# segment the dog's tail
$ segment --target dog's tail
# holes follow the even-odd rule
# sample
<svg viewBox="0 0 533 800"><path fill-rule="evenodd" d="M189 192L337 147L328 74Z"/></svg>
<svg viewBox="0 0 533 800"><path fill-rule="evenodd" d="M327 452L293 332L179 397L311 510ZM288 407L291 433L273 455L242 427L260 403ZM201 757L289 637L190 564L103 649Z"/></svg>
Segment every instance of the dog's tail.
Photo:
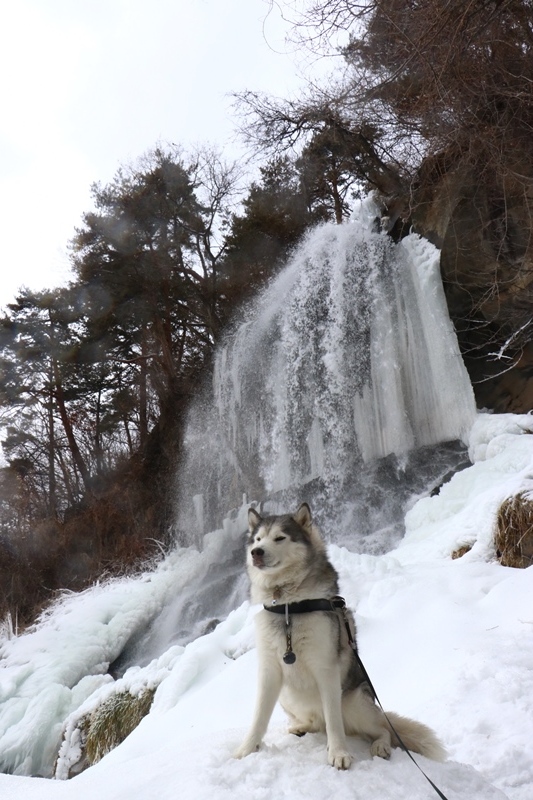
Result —
<svg viewBox="0 0 533 800"><path fill-rule="evenodd" d="M399 715L393 712L387 712L387 717L390 721L391 737L392 745L395 747L405 746L407 749L420 754L435 761L445 761L447 754L445 748L431 729L422 723L413 720Z"/></svg>

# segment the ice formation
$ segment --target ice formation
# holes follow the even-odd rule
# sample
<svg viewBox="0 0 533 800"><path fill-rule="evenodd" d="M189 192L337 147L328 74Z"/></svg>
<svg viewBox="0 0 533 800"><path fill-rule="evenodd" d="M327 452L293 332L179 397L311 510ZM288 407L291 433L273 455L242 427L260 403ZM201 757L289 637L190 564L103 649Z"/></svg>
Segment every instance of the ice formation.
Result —
<svg viewBox="0 0 533 800"><path fill-rule="evenodd" d="M371 197L362 202L352 221L344 225L323 225L310 232L287 266L249 310L245 321L236 328L216 355L212 392L192 408L187 434L185 467L180 473L180 524L183 531L195 525L200 534L206 532L206 523L219 522L229 508L238 505L243 494L258 501L285 492L315 492L317 483L332 504L346 501L357 475L370 474L377 459L385 458L405 466L409 453L437 443L463 439L474 421L475 405L471 384L462 360L447 309L439 271L439 252L426 240L413 233L397 245L379 229L379 208Z"/></svg>

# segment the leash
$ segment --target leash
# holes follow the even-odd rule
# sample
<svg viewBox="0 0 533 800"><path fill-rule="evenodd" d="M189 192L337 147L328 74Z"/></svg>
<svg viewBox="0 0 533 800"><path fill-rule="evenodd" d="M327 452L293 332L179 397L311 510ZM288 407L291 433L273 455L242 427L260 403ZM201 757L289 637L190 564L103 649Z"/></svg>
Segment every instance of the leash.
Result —
<svg viewBox="0 0 533 800"><path fill-rule="evenodd" d="M358 652L356 642L349 624L345 599L339 595L329 599L311 599L298 602L277 605L275 599L271 606L264 605L264 609L272 613L285 615L287 650L283 657L283 661L288 664L293 664L297 659L292 649L291 626L290 614L309 613L315 611L340 611L342 614L350 645L362 674L372 694L375 701L381 710L390 728L396 737L400 746L442 800L449 800L419 765L395 728L384 709L366 669Z"/></svg>
<svg viewBox="0 0 533 800"><path fill-rule="evenodd" d="M404 743L385 711L379 699L364 665L356 649L352 646L354 652L360 668L376 702L380 708L386 719L388 724L395 735L402 749L409 757L437 794L443 800L448 800L448 799L420 766L413 756L411 752Z"/></svg>

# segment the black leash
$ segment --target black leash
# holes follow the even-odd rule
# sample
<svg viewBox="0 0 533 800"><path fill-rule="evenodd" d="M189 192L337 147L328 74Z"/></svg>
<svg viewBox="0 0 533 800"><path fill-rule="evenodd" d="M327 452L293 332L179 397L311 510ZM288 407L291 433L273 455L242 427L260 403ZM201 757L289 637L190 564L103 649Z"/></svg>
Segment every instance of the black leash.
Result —
<svg viewBox="0 0 533 800"><path fill-rule="evenodd" d="M380 708L390 728L396 737L400 746L442 800L449 800L428 776L416 761L411 752L404 743L385 711L358 652L356 642L351 630L346 613L346 603L343 597L337 596L330 599L311 599L293 603L278 605L275 600L271 606L264 605L264 609L270 612L285 615L287 642L287 651L283 657L284 663L293 664L297 660L292 648L290 615L315 611L341 611L346 629L349 643L353 651L362 674L377 704Z"/></svg>
<svg viewBox="0 0 533 800"><path fill-rule="evenodd" d="M374 687L363 663L355 647L351 646L354 652L360 668L371 691L376 702L384 715L387 722L397 739L403 751L406 753L417 768L422 774L437 794L443 800L449 800L447 798L424 771L417 762L410 751L404 743L385 711L378 697Z"/></svg>

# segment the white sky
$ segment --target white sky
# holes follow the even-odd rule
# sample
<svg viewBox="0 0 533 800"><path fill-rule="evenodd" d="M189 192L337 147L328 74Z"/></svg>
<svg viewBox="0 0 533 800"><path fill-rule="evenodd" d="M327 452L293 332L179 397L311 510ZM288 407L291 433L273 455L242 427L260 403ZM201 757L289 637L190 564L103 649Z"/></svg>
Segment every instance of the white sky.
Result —
<svg viewBox="0 0 533 800"><path fill-rule="evenodd" d="M0 34L0 238L1 244L0 307L11 301L22 284L34 289L60 285L68 274L66 247L84 211L91 209L90 186L94 181L108 182L120 164L136 158L159 141L181 143L186 147L199 143L218 144L237 153L229 93L245 89L264 90L282 97L297 92L302 80L296 57L284 42L288 29L276 4L271 10L268 0L33 0L18 0L3 4Z"/></svg>

